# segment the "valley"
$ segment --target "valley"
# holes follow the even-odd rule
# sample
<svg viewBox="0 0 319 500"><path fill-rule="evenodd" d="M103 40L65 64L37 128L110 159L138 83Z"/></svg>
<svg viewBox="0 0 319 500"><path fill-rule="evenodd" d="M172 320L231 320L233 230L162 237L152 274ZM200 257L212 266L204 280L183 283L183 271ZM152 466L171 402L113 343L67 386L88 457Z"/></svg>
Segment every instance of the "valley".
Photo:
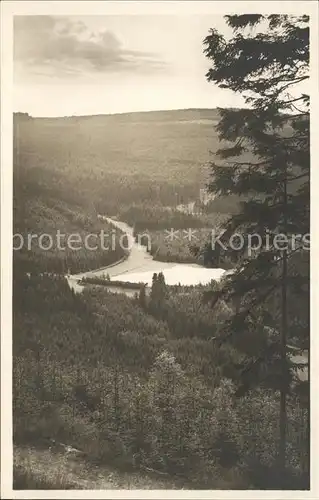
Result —
<svg viewBox="0 0 319 500"><path fill-rule="evenodd" d="M219 144L214 126L218 120L217 110L187 110L84 117L39 118L14 115L14 233L27 237L28 233L44 234L49 241L59 229L68 238L77 233L83 241L93 235L97 239L102 230L112 236L107 242L114 244L106 250L100 245L93 251L83 245L78 249L40 248L34 243L31 249L14 250L13 259L13 365L15 481L23 490L44 484L46 489L99 487L164 488L217 489L266 488L269 478L275 475L276 446L279 430L276 412L280 399L272 374L266 373L263 385L238 396L241 389L241 370L253 348L262 353L271 338L262 318L258 320L258 337L219 341L236 308L234 301L222 299L212 308L212 299L235 264L232 259L217 260L209 251L211 231L219 229L238 210L240 198L236 196L203 197L203 188L209 180L209 165ZM304 484L302 464L308 459L305 440L299 441L306 418L305 393L291 392L287 408L289 418L288 439L292 465L289 472L299 486ZM305 321L303 304L292 294L291 320ZM82 458L74 458L58 450L51 450L52 440L78 450ZM269 298L269 310L277 310L277 302ZM45 463L50 455L53 467L47 473Z"/></svg>

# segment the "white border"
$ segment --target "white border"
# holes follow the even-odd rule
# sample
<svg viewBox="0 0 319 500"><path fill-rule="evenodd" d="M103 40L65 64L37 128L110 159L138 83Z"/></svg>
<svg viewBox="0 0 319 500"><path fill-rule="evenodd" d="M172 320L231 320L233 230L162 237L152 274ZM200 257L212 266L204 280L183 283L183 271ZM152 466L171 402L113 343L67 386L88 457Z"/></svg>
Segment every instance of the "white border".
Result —
<svg viewBox="0 0 319 500"><path fill-rule="evenodd" d="M318 440L319 405L316 399L316 374L318 374L319 358L318 318L316 308L319 303L319 267L315 268L319 247L319 215L317 198L319 186L319 173L317 168L319 128L318 69L318 1L223 1L102 1L39 1L2 1L1 7L1 209L1 368L1 497L14 499L49 498L66 498L149 499L200 499L315 499L319 499L319 482L316 472L316 445ZM311 264L311 361L310 369L311 387L311 491L267 491L247 490L243 491L217 490L190 491L182 490L47 490L12 491L12 484L12 360L12 207L12 80L13 76L12 67L12 23L14 15L156 15L223 15L229 13L269 13L309 14L311 18L311 156L312 160L311 173L311 234L312 241Z"/></svg>

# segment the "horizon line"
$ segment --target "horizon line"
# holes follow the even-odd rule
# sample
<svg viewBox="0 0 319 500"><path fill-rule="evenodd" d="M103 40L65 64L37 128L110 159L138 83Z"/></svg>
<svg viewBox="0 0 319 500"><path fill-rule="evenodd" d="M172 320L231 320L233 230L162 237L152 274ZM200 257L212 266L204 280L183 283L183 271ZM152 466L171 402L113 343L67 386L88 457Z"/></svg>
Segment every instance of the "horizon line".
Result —
<svg viewBox="0 0 319 500"><path fill-rule="evenodd" d="M27 115L31 118L55 119L66 118L78 118L91 117L114 116L118 116L132 114L139 114L156 113L176 111L217 111L220 109L243 109L243 108L228 106L230 107L225 107L201 108L197 107L185 108L158 109L151 110L129 111L109 113L82 114L76 115L77 114L69 115L43 116L32 116L29 112L25 111L13 111L13 115L19 114L23 115Z"/></svg>

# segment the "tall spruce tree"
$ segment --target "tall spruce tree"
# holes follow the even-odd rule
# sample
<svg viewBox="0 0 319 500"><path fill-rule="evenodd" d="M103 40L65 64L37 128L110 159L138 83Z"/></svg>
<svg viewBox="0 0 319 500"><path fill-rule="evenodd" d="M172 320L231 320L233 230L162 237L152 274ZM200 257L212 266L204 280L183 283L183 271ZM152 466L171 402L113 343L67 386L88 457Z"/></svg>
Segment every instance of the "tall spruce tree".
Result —
<svg viewBox="0 0 319 500"><path fill-rule="evenodd" d="M310 171L309 102L306 86L309 75L309 16L268 15L233 15L224 17L233 34L229 39L213 28L204 41L204 52L213 64L206 76L208 81L242 95L247 105L242 109L219 109L220 119L217 130L223 147L217 151L212 165L212 179L209 189L217 195L238 195L238 212L225 222L223 236L215 239L214 257L224 254L234 262L234 272L225 279L219 291L214 294L214 304L221 298L234 304L232 316L226 325L220 341L231 340L242 354L242 362L238 365L241 383L239 395L257 384L280 391L279 419L280 435L278 446L278 468L282 487L286 487L286 455L287 401L292 395L292 383L296 378L297 366L292 361L291 342L301 351L309 348L309 254ZM257 248L252 253L249 249L249 240Z"/></svg>
<svg viewBox="0 0 319 500"><path fill-rule="evenodd" d="M144 309L146 308L146 302L147 304L146 297L146 286L147 285L143 284L140 289L138 297L138 302L141 308Z"/></svg>
<svg viewBox="0 0 319 500"><path fill-rule="evenodd" d="M152 279L152 284L150 296L150 307L153 313L158 314L160 313L167 297L167 287L165 282L165 278L162 272L158 273L160 274L154 273Z"/></svg>

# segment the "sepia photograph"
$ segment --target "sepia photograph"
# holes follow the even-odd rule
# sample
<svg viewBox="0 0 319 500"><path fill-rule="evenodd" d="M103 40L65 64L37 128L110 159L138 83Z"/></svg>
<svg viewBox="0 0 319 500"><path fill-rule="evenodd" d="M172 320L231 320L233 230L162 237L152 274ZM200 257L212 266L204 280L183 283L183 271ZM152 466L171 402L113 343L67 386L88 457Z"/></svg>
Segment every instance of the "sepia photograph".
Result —
<svg viewBox="0 0 319 500"><path fill-rule="evenodd" d="M300 492L298 498L312 498L311 443L315 418L311 418L310 349L312 344L310 262L310 128L314 92L318 94L318 73L312 73L310 60L314 65L312 29L318 34L317 2L249 2L177 2L91 2L54 2L24 2L4 2L2 24L12 39L3 52L3 100L8 128L1 126L2 141L10 155L1 159L2 188L2 220L8 221L8 245L2 240L2 299L13 300L2 306L2 333L8 370L2 372L10 399L1 405L12 420L1 429L12 443L11 451L2 450L2 461L10 457L12 498L33 498L31 491L59 490L59 498L68 498L60 490L111 490L109 498L118 498L115 491L145 490L143 498L165 498L166 489L180 499L187 490L193 497L231 490L245 498L262 490Z"/></svg>

